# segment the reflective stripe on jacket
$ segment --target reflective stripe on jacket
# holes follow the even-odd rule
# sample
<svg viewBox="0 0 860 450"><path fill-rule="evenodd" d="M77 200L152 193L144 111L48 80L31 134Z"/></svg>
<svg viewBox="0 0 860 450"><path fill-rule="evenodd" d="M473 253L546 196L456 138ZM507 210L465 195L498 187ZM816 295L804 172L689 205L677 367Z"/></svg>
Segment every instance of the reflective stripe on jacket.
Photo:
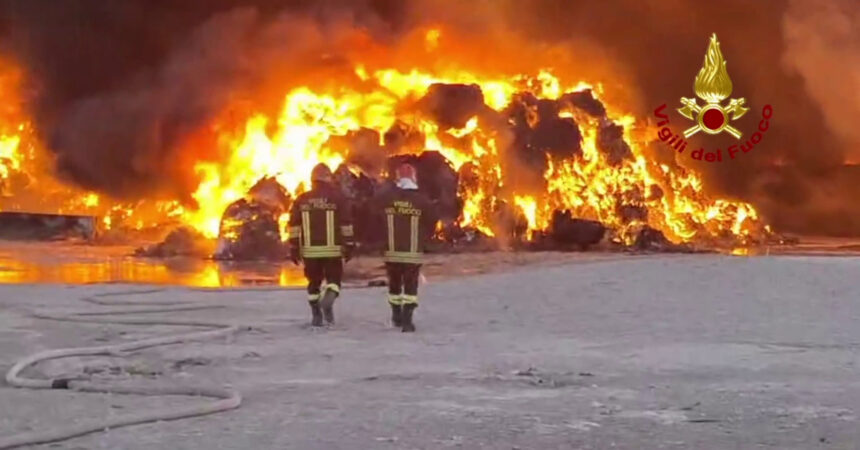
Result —
<svg viewBox="0 0 860 450"><path fill-rule="evenodd" d="M292 206L289 221L289 237L292 247L301 249L302 258L321 258L342 257L342 245L352 245L354 233L349 208L345 198L337 188L331 185L323 183L313 189L298 196Z"/></svg>
<svg viewBox="0 0 860 450"><path fill-rule="evenodd" d="M385 242L384 261L389 262L420 264L426 243L433 235L437 221L433 205L420 191L396 188L382 195L377 201L378 214L384 222Z"/></svg>

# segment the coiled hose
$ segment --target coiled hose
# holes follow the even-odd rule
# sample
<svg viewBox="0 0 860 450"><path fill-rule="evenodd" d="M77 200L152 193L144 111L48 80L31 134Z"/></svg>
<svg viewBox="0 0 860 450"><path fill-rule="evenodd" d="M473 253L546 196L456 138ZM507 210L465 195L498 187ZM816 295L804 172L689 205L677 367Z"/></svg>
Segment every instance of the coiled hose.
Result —
<svg viewBox="0 0 860 450"><path fill-rule="evenodd" d="M109 293L83 298L87 302L104 306L143 306L133 308L113 309L95 312L50 313L44 312L33 313L36 318L60 321L138 325L164 325L202 327L210 329L178 335L143 339L121 344L103 346L59 349L40 352L17 361L6 375L6 383L16 387L36 389L67 389L82 392L153 396L176 395L207 397L216 400L200 405L165 408L157 410L118 416L65 427L55 428L0 437L0 449L9 449L22 446L60 441L103 430L158 421L172 420L216 413L234 409L240 406L242 399L238 392L224 388L200 386L196 387L176 386L161 387L103 383L74 379L42 379L28 378L20 375L25 369L42 361L77 356L125 356L132 352L147 348L230 336L247 327L215 322L168 319L122 318L115 316L222 308L223 306L200 303L167 301L121 302L104 300L108 297L154 293L161 290L147 290Z"/></svg>

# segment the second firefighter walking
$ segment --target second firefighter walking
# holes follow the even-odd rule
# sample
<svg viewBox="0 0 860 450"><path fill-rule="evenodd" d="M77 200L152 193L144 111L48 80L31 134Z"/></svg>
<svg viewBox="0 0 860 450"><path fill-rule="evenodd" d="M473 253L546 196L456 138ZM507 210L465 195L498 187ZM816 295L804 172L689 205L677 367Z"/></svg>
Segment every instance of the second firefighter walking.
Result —
<svg viewBox="0 0 860 450"><path fill-rule="evenodd" d="M343 261L350 261L354 249L353 228L349 206L339 188L333 184L333 174L326 164L318 164L311 172L312 189L298 196L292 206L289 221L290 256L295 265L304 262L304 273L308 282L307 289L313 326L322 326L324 319L329 325L334 323L333 303L340 293L343 273Z"/></svg>
<svg viewBox="0 0 860 450"><path fill-rule="evenodd" d="M385 224L380 224L380 228L385 230L385 250L383 254L387 273L389 290L388 301L391 307L391 317L393 325L401 328L403 332L414 332L413 313L418 306L418 289L422 256L427 242L433 235L437 220L434 206L428 198L418 190L416 169L411 165L403 164L396 170L396 188L382 194L376 200L377 217Z"/></svg>

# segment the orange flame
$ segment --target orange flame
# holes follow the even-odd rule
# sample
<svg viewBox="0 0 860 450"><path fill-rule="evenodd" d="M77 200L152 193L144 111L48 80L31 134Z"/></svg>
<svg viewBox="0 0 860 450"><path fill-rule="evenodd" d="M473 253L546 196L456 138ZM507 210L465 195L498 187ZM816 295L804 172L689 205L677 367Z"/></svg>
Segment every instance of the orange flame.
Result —
<svg viewBox="0 0 860 450"><path fill-rule="evenodd" d="M462 129L441 130L436 123L417 113L399 111L411 100L422 97L433 83L476 83L483 89L489 107L500 110L510 103L515 92L529 87L541 98L558 98L562 93L591 87L583 81L567 86L548 70L541 70L533 77L523 75L507 78L481 78L470 72L431 73L415 69L405 72L392 69L382 69L368 73L364 67L355 67L365 82L375 84L369 94L344 86L333 92L315 92L305 86L294 89L286 96L284 109L273 132L266 133L267 117L256 116L249 119L244 137L233 145L235 150L226 164L201 163L196 167L203 178L195 196L202 207L186 213L182 218L210 236L215 236L221 213L229 203L241 197L254 182L264 176L275 176L292 193L296 193L314 164L323 161L335 166L349 155L333 153L327 145L328 139L364 127L383 133L397 120L410 124L425 134L424 145L411 151L438 150L458 169L467 163L474 165L481 180L477 187L463 191L464 209L461 224L492 234L492 211L499 200L503 179L497 148L497 137L482 127L477 117L472 117ZM758 221L755 208L744 203L708 199L704 194L701 179L694 174L648 162L640 149L646 142L633 135L638 122L630 115L610 118L623 126L634 157L617 166L610 165L597 146L598 119L573 111L563 111L560 116L575 118L583 134L581 158L551 162L545 175L546 189L543 194L513 192L509 195L528 221L531 232L547 228L553 209L571 209L576 216L599 220L612 227L622 229L629 226L617 212L619 203L642 205L649 211L648 223L676 241L687 241L699 235L717 235L726 231L740 236L748 231L747 224ZM665 195L648 197L644 194L658 187Z"/></svg>
<svg viewBox="0 0 860 450"><path fill-rule="evenodd" d="M560 111L559 116L576 120L582 135L582 154L574 159L549 159L542 189L523 190L506 184L508 171L519 169L503 165L504 136L478 116L471 117L461 129L443 129L414 106L434 83L478 84L487 108L500 112L510 104L518 92L528 91L538 98L557 99L566 93L588 89L601 98L603 85L564 79L551 68L539 67L533 73L512 73L486 68L471 71L468 65L432 64L401 67L355 63L345 69L353 81L326 86L288 86L279 115L257 112L248 116L239 130L213 125L222 158L194 161L193 170L199 180L192 195L197 205L180 204L179 199L122 203L57 182L51 175L51 162L33 136L16 90L21 74L13 65L0 60L0 156L0 179L5 187L17 172L27 173L36 183L35 192L59 192L54 210L102 214L104 227L115 227L120 223L135 229L166 220L178 220L213 238L218 235L222 214L229 204L245 196L251 186L263 177L273 176L294 196L308 185L311 168L322 161L334 167L349 159L348 150L333 148L329 139L365 128L377 131L381 136L399 121L423 133L423 142L401 151L437 150L459 171L468 164L477 181L460 187L464 210L458 222L492 235L494 210L503 202L515 206L528 223L529 234L548 228L553 211L566 208L576 216L598 220L617 230L620 239L629 240L631 231L644 223L661 230L674 242L728 235L742 238L765 229L753 205L705 196L702 179L694 173L649 161L643 150L651 138L644 124L604 99L611 121L621 126L633 156L613 166L597 146L601 120L575 110ZM442 27L422 31L416 46L426 53L443 54L448 42ZM618 211L623 204L647 209L647 217L631 219ZM13 207L26 208L34 206L20 199ZM12 196L24 199L23 189Z"/></svg>

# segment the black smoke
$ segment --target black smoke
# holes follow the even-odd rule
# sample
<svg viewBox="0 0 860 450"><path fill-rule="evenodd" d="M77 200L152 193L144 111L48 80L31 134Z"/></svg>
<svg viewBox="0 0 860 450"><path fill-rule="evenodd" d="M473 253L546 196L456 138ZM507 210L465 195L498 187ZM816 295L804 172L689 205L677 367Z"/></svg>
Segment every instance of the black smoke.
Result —
<svg viewBox="0 0 860 450"><path fill-rule="evenodd" d="M222 109L277 74L313 76L311 69L338 64L340 53L335 36L345 28L366 30L382 45L395 45L402 35L418 24L443 24L486 43L471 61L478 66L492 60L528 68L539 49L554 48L552 62L564 73L599 74L611 96L619 96L642 118L664 102L673 110L681 96L693 96L692 87L711 33L717 32L734 86L732 97L745 97L752 110L736 124L743 130L752 129L764 104L773 104L774 117L765 140L750 153L720 164L695 163L686 155L671 155L666 148L654 147L655 157L672 159L703 172L710 192L755 203L779 230L860 235L860 182L843 162L859 162L855 129L844 129L858 111L850 74L857 74L858 10L851 0L804 1L798 0L701 2L694 0L576 2L563 0L390 1L160 0L0 0L0 51L11 53L26 66L37 128L58 158L59 173L75 183L120 197L132 198L159 193L179 198L189 193L189 159L179 150ZM708 140L692 139L689 146L727 147L734 139L722 137ZM529 45L532 50L499 55L513 37ZM673 114L671 126L677 130L687 124Z"/></svg>
<svg viewBox="0 0 860 450"><path fill-rule="evenodd" d="M184 143L203 127L232 100L243 95L266 77L265 71L295 62L321 58L326 24L339 22L387 33L402 12L398 1L338 1L208 0L204 1L142 0L4 0L0 12L3 51L13 53L27 68L33 94L32 108L47 147L56 153L59 174L76 184L122 198L136 198L156 194L186 197L193 187L187 155L180 154Z"/></svg>
<svg viewBox="0 0 860 450"><path fill-rule="evenodd" d="M710 164L693 161L688 154L675 157L679 163L703 171L710 192L753 202L778 229L807 233L860 235L860 178L850 176L857 172L844 162L860 162L857 128L845 124L860 114L860 106L853 95L852 81L860 69L860 11L851 0L750 2L739 0L712 2L673 0L654 2L623 0L603 2L572 2L560 0L542 0L533 2L509 2L508 19L518 25L518 29L539 41L578 45L584 40L597 46L607 56L625 65L636 80L637 117L650 116L654 108L664 103L674 111L680 97L693 97L693 79L701 66L711 32L718 35L734 86L732 97L745 97L751 109L738 123L740 130L754 130L765 104L773 105L774 117L766 137L754 151L727 162ZM723 148L736 142L732 137L691 138L690 147ZM680 131L689 125L677 114L671 115L671 127ZM656 147L655 152L669 152L666 148Z"/></svg>

